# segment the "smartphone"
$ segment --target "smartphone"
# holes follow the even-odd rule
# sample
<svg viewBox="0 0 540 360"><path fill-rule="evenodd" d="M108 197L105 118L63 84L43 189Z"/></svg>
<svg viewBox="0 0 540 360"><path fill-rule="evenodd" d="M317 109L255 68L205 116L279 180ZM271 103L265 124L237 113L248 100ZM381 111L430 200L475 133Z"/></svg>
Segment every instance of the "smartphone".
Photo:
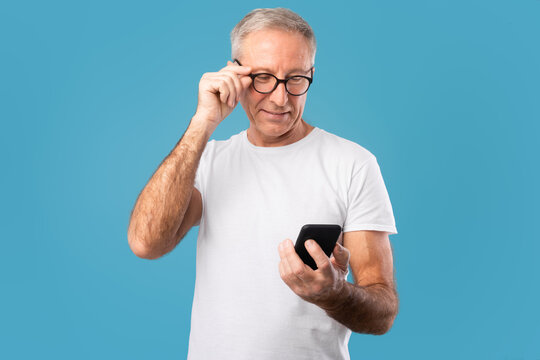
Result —
<svg viewBox="0 0 540 360"><path fill-rule="evenodd" d="M295 250L304 263L311 267L313 270L317 270L317 265L306 249L304 244L306 240L311 239L315 240L319 245L328 257L330 257L332 253L340 234L341 234L342 229L340 225L332 224L306 224L301 229L295 245Z"/></svg>

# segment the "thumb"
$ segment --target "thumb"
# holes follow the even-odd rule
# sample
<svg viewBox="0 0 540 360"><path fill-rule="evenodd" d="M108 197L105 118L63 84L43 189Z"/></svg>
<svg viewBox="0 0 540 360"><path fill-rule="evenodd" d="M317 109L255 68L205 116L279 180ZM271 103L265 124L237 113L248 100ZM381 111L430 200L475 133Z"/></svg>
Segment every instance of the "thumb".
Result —
<svg viewBox="0 0 540 360"><path fill-rule="evenodd" d="M338 264L347 265L348 265L350 254L349 250L344 247L340 244L336 243L333 253L335 259Z"/></svg>

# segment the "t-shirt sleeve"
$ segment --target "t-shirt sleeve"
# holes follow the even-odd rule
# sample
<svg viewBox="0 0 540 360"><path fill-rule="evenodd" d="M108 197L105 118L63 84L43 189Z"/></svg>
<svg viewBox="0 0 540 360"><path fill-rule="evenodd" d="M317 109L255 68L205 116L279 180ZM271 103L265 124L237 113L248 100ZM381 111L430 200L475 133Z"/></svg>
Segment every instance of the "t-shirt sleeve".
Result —
<svg viewBox="0 0 540 360"><path fill-rule="evenodd" d="M202 156L197 169L195 177L194 186L201 194L202 196L203 190L202 184L202 180L203 174L202 176L203 169Z"/></svg>
<svg viewBox="0 0 540 360"><path fill-rule="evenodd" d="M386 187L378 164L375 156L371 155L352 176L350 186L348 192L348 201L347 214L344 226L343 232L363 230L368 230L385 231L391 234L397 234L392 207Z"/></svg>
<svg viewBox="0 0 540 360"><path fill-rule="evenodd" d="M213 145L214 140L210 140L206 145L198 165L195 176L194 186L201 194L203 205L204 208L205 192L206 175L207 169L208 157L210 152ZM200 221L195 224L195 226L200 226Z"/></svg>
<svg viewBox="0 0 540 360"><path fill-rule="evenodd" d="M214 147L215 140L210 140L206 145L200 158L195 177L194 186L202 195L204 194L205 180L206 176L208 159L210 154L213 150L213 145Z"/></svg>

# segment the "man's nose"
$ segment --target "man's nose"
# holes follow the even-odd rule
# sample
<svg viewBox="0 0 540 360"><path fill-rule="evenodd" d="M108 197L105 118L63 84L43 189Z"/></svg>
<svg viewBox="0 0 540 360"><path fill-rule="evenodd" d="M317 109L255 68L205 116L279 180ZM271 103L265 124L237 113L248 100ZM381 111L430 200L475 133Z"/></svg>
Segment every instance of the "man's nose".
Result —
<svg viewBox="0 0 540 360"><path fill-rule="evenodd" d="M270 92L270 101L274 102L277 106L283 106L287 104L288 100L288 94L286 90L285 85L284 83L279 83L277 87L271 94Z"/></svg>

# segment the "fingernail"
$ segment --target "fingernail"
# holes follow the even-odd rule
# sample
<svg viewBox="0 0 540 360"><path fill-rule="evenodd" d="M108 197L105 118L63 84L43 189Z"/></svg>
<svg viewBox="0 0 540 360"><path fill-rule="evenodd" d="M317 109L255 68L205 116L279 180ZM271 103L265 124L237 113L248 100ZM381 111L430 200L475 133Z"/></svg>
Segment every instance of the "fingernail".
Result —
<svg viewBox="0 0 540 360"><path fill-rule="evenodd" d="M313 246L313 241L311 240L307 241L306 240L306 245L309 249L310 248Z"/></svg>

